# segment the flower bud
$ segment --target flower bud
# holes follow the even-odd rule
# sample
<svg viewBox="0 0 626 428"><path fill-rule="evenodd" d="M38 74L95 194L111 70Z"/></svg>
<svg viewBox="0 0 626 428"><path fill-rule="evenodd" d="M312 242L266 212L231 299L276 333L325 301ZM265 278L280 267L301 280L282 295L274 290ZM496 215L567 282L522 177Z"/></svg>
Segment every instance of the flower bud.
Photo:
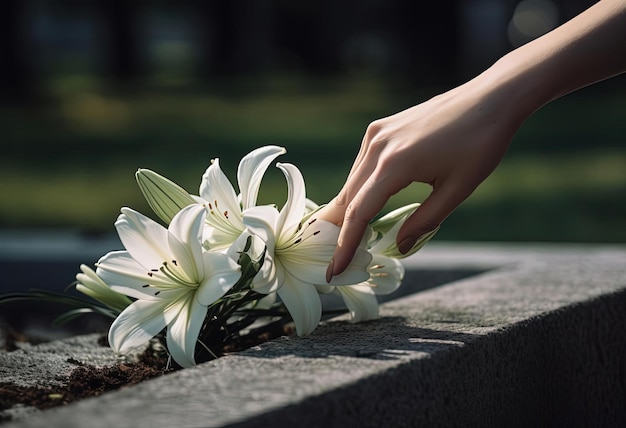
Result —
<svg viewBox="0 0 626 428"><path fill-rule="evenodd" d="M148 203L157 216L165 222L169 224L174 216L182 209L197 202L190 194L181 187L168 179L148 169L139 169L136 173L136 179L141 190Z"/></svg>

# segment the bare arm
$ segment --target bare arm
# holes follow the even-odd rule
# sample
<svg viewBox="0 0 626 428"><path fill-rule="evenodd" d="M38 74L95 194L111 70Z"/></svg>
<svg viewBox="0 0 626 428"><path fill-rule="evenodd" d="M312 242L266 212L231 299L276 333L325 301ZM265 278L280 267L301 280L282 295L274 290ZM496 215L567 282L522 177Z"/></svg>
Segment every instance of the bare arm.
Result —
<svg viewBox="0 0 626 428"><path fill-rule="evenodd" d="M420 207L405 223L398 235L398 246L401 251L408 252L419 237L437 227L497 166L522 123L535 111L551 101L578 89L626 71L626 0L603 0L554 30L506 55L484 72L470 81L430 100L389 117L375 121L367 129L360 149L344 187L322 212L321 217L342 226L336 251L327 271L327 279L342 272L348 266L369 222L379 212L390 197L414 181L432 184L433 191Z"/></svg>

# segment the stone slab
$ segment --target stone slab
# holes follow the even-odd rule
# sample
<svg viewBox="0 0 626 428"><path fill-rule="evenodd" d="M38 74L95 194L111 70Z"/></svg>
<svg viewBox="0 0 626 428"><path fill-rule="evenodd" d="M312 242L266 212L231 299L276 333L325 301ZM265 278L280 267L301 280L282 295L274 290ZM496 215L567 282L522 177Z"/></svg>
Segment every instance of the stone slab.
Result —
<svg viewBox="0 0 626 428"><path fill-rule="evenodd" d="M624 426L626 422L626 248L618 246L545 247L540 245L521 248L498 246L437 246L432 244L406 263L413 270L435 265L455 267L473 265L498 269L386 303L382 307L380 320L351 326L342 316L322 324L310 338L284 337L236 354L121 390L7 423L5 427L107 427L111 426L164 427L369 426L522 426L551 425Z"/></svg>
<svg viewBox="0 0 626 428"><path fill-rule="evenodd" d="M108 347L97 344L103 334L89 334L36 345L25 343L20 345L20 349L10 352L0 352L0 381L27 387L31 386L46 385L52 386L61 385L74 368L78 365L87 365L102 366L115 364L118 360Z"/></svg>

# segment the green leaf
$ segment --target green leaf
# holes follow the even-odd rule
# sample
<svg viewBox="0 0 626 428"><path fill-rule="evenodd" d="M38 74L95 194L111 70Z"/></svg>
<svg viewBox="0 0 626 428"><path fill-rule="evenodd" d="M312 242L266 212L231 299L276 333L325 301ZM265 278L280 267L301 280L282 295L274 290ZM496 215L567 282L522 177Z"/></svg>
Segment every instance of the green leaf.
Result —
<svg viewBox="0 0 626 428"><path fill-rule="evenodd" d="M76 308L68 312L68 319L64 321L66 314L62 315L53 322L58 325L58 320L65 322L78 316L85 313L98 313L114 319L119 313L112 309L102 306L84 298L71 296L62 293L44 290L33 289L25 292L7 293L0 296L0 304L5 304L18 301L39 301L57 303Z"/></svg>
<svg viewBox="0 0 626 428"><path fill-rule="evenodd" d="M94 306L93 307L79 308L71 310L59 316L53 320L53 325L58 326L65 324L77 318L82 315L91 314L99 314L109 318L114 319L118 316L116 313L106 308Z"/></svg>

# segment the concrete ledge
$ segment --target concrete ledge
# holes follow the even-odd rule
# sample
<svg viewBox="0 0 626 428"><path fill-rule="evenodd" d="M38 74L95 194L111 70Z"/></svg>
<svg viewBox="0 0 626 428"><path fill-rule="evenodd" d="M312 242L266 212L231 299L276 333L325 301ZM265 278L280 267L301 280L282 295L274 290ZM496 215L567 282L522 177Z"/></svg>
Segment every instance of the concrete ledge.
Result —
<svg viewBox="0 0 626 428"><path fill-rule="evenodd" d="M158 427L238 426L243 427L289 426L310 427L329 426L525 426L548 425L571 426L626 426L626 247L517 247L457 246L433 243L406 263L412 270L426 266L505 267L383 304L379 321L350 326L342 317L325 323L309 338L287 337L211 362L63 408L57 408L10 423L6 427L62 426L67 427L106 427L111 426Z"/></svg>

